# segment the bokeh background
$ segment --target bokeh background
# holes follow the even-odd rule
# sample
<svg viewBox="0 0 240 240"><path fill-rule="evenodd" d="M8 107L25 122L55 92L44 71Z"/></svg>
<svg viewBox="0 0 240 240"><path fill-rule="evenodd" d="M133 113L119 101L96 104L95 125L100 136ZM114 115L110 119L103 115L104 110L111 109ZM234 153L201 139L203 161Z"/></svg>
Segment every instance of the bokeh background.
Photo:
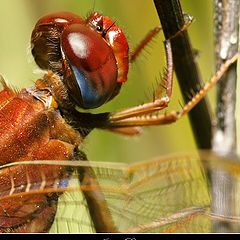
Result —
<svg viewBox="0 0 240 240"><path fill-rule="evenodd" d="M32 85L39 76L36 72L37 68L33 61L30 51L30 40L31 32L36 22L41 16L53 11L72 11L84 17L94 9L111 17L124 29L129 40L130 49L133 49L149 30L160 24L152 1L146 0L121 0L117 1L103 0L2 0L0 10L0 24L1 28L0 47L0 72L10 84L20 89ZM188 152L196 148L188 118L185 117L176 123L168 126L161 126L144 128L142 135L135 137L125 137L102 130L96 130L92 132L85 142L83 148L90 160L97 161L135 162L150 159L160 155L181 152ZM159 34L150 45L130 68L128 81L123 88L119 96L110 103L98 109L97 112L110 111L114 111L145 102L152 99L153 86L163 70L165 66L165 57L163 49L163 34ZM213 54L213 27L212 2L207 0L197 1L181 0L183 11L193 16L195 20L188 30L192 41L193 47L199 52L198 60L204 81L208 80L214 71ZM177 82L175 78L174 82L173 95L168 111L180 108L179 101L182 101ZM212 100L214 97L214 90L210 93Z"/></svg>

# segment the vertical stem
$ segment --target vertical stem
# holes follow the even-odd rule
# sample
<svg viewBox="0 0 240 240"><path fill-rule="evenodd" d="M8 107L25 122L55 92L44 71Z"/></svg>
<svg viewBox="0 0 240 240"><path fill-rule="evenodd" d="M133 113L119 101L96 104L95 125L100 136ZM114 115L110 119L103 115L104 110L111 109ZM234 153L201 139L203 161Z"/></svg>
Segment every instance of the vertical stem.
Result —
<svg viewBox="0 0 240 240"><path fill-rule="evenodd" d="M223 155L236 154L236 123L235 116L236 94L236 84L237 74L236 69L237 65L233 64L223 77L217 87L217 107L216 116L217 116L213 139L213 150L217 153ZM225 61L234 55L238 50L239 21L240 1L232 0L214 0L215 20L215 47L216 69ZM212 210L215 214L219 214L223 216L237 216L236 202L237 194L236 187L237 187L233 177L227 173L222 171L212 171ZM238 226L230 223L215 221L213 227L213 231L218 232L227 232L238 231Z"/></svg>
<svg viewBox="0 0 240 240"><path fill-rule="evenodd" d="M170 39L171 44L172 48L174 67L185 102L188 102L189 98L186 93L193 91L197 92L202 83L197 64L195 61L194 55L188 35L189 34L185 31ZM173 36L182 29L185 23L181 7L179 0L153 0L158 13L164 33L166 40ZM211 149L211 121L207 101L205 97L189 114L189 116L192 128L198 147L202 149Z"/></svg>

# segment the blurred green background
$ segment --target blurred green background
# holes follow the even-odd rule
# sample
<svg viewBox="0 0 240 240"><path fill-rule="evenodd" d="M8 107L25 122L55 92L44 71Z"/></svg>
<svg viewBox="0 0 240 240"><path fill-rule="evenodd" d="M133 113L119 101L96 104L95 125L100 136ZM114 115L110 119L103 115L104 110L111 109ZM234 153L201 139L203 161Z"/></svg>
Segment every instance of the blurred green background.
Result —
<svg viewBox="0 0 240 240"><path fill-rule="evenodd" d="M111 17L124 29L129 40L130 48L133 49L149 30L160 24L152 1L148 0L121 0L117 1L103 0L96 0L94 5L94 0L2 0L0 10L1 26L0 49L0 72L8 82L19 88L30 86L39 75L33 72L37 70L30 53L30 40L31 32L36 22L41 16L53 11L72 11L84 17L93 9ZM131 138L117 135L110 132L99 130L94 130L86 140L83 148L90 160L97 161L106 161L135 162L150 159L160 155L179 152L185 152L190 151L196 148L189 123L188 118L185 117L176 123L168 126L163 126L144 128L143 132L140 136ZM122 89L121 94L109 104L97 110L98 112L107 111L114 111L151 100L153 86L163 70L165 66L165 57L163 49L163 36L161 33L146 49L136 62L130 68L128 81ZM192 41L193 47L199 51L199 55L198 60L204 81L208 80L214 71L213 58L212 2L208 0L197 1L183 0L181 2L184 11L193 16L195 20L188 30ZM168 111L180 108L179 99L181 102L181 96L179 92L177 81L174 80L173 95Z"/></svg>

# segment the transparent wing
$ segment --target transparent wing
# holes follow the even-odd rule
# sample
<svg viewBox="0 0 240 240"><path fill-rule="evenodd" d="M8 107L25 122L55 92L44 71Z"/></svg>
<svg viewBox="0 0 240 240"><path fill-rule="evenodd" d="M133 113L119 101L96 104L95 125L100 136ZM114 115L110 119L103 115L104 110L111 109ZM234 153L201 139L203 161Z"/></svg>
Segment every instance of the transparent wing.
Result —
<svg viewBox="0 0 240 240"><path fill-rule="evenodd" d="M15 183L11 188L2 192L0 201L11 199L19 199L20 196L41 194L43 193L50 194L54 192L63 192L58 201L58 210L50 232L94 232L94 227L83 192L92 192L101 191L106 201L115 225L120 232L212 232L212 225L215 220L239 224L240 220L236 215L220 216L214 215L211 211L211 193L210 184L207 176L212 169L217 169L230 173L233 177L235 182L239 182L240 165L233 160L224 161L218 157L204 153L205 154L187 154L164 157L154 160L131 165L120 164L79 161L70 162L66 161L59 161L54 163L50 161L20 162L16 164L25 166L27 172L27 166L31 165L37 166L40 170L42 165L50 165L67 166L74 170L70 180L65 176L61 178L51 177L44 177L44 172L41 173L42 180L37 183L28 182L24 185ZM79 175L77 169L86 167L90 167L94 170L99 186L93 184L80 186L79 181ZM13 164L2 166L2 168L13 168Z"/></svg>

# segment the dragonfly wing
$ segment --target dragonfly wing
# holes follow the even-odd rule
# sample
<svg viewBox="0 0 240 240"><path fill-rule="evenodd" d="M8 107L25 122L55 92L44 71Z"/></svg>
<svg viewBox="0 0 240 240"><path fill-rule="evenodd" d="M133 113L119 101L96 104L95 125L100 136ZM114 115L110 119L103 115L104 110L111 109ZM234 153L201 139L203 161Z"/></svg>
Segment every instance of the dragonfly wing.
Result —
<svg viewBox="0 0 240 240"><path fill-rule="evenodd" d="M211 211L211 191L208 179L206 173L212 169L219 169L227 172L235 177L239 175L240 165L234 162L225 163L218 159L213 159L206 156L202 157L196 154L177 156L164 157L151 161L131 165L82 161L59 161L54 163L50 161L42 161L42 164L56 164L64 166L67 165L73 169L73 173L69 182L66 177L55 179L55 184L47 184L43 189L36 189L27 193L22 188L22 192L17 192L15 197L20 195L42 193L58 193L65 192L59 197L58 208L54 223L51 229L52 232L95 232L93 222L90 216L87 203L82 193L88 191L96 192L95 195L100 197L104 196L115 225L120 232L211 232L211 228L213 221L217 219L222 221L239 223L240 219L235 216L215 216ZM79 185L78 167L91 167L94 171L99 185ZM38 160L28 164L40 164ZM48 181L53 183L53 179ZM102 194L97 194L100 190Z"/></svg>

